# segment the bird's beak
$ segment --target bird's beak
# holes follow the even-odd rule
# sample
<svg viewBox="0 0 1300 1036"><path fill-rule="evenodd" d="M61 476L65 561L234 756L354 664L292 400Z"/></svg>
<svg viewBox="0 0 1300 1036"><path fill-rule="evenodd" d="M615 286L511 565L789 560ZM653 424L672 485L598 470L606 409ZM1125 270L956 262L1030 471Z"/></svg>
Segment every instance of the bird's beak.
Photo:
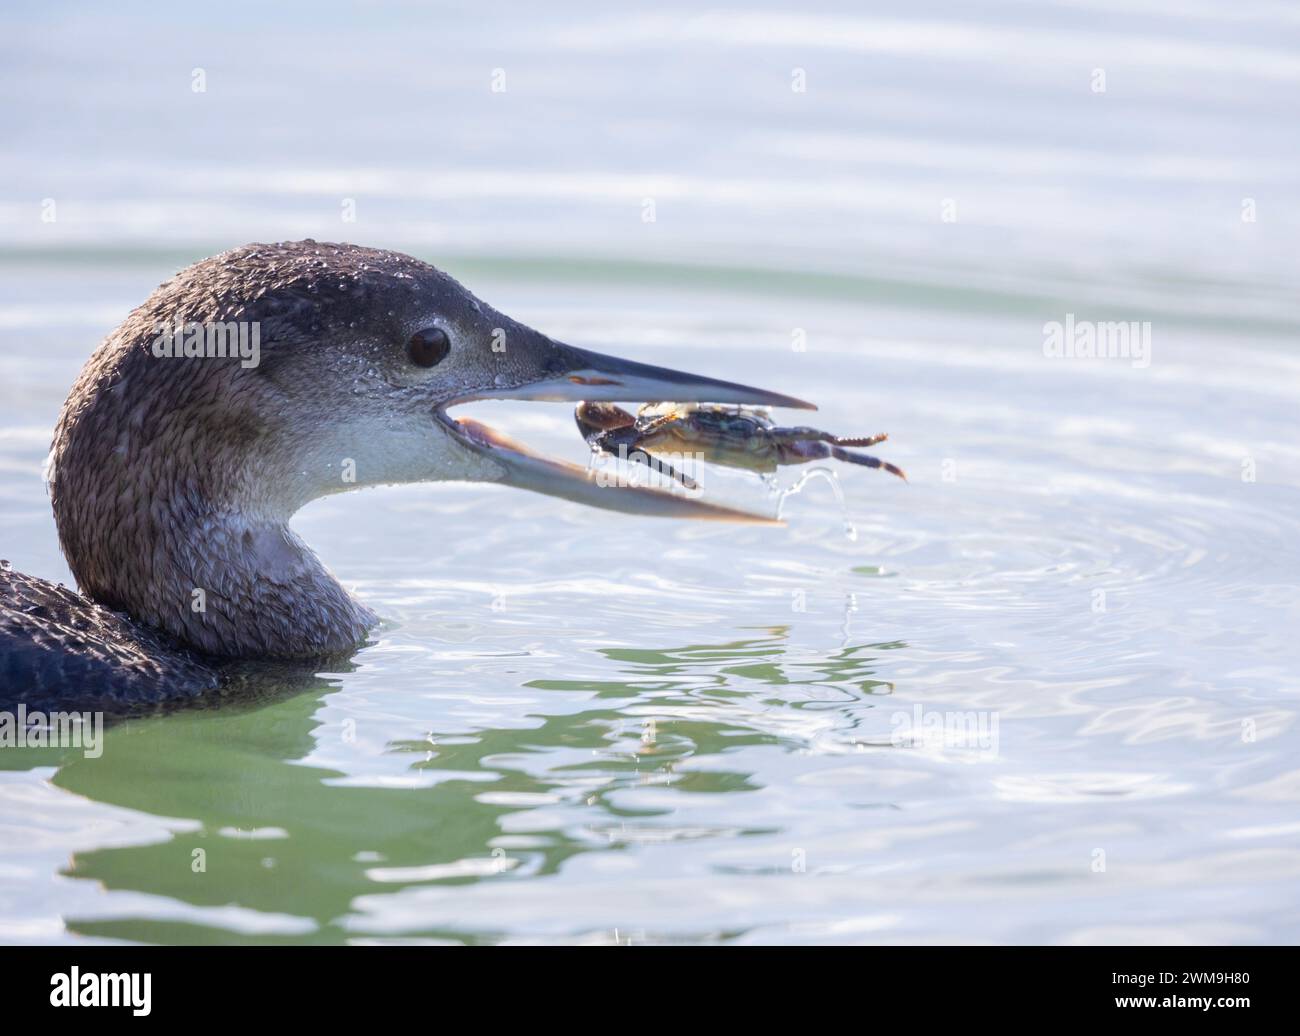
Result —
<svg viewBox="0 0 1300 1036"><path fill-rule="evenodd" d="M744 385L605 355L545 340L549 346L546 366L552 374L513 388L476 393L476 398L503 398L527 400L573 401L710 403L767 406L815 410L815 405L790 396Z"/></svg>
<svg viewBox="0 0 1300 1036"><path fill-rule="evenodd" d="M539 335L526 343L530 354L522 364L517 353L513 358L513 385L475 390L448 402L446 406L482 399L578 401L714 403L816 409L813 404L775 392L609 356L560 344ZM539 455L521 443L470 418L450 418L440 406L436 415L465 445L491 458L504 472L499 482L605 509L641 515L782 524L775 519L701 500L680 486L663 490L599 476L591 470Z"/></svg>

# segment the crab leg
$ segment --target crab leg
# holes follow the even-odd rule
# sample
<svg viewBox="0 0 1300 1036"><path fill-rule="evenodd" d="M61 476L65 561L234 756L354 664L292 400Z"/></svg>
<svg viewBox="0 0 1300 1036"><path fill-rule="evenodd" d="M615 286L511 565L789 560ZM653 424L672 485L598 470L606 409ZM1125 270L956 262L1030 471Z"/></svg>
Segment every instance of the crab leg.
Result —
<svg viewBox="0 0 1300 1036"><path fill-rule="evenodd" d="M695 480L671 467L668 463L654 456L643 447L633 447L629 449L627 443L621 443L616 448L612 442L596 440L594 444L602 452L612 457L624 459L630 463L641 464L676 481L689 490L694 491L700 488Z"/></svg>
<svg viewBox="0 0 1300 1036"><path fill-rule="evenodd" d="M861 438L832 437L830 441L839 446L858 447L867 447L888 440L888 433L880 433L875 435Z"/></svg>
<svg viewBox="0 0 1300 1036"><path fill-rule="evenodd" d="M679 472L667 463L641 449L628 454L629 461L638 463L646 463L649 468L669 477L675 480L688 489L694 491L699 489L699 484L693 479L683 473ZM647 458L644 462L640 458Z"/></svg>
<svg viewBox="0 0 1300 1036"><path fill-rule="evenodd" d="M907 481L907 477L902 469L891 463L882 461L875 457L842 449L833 445L830 449L830 455L837 460L848 462L874 468L882 469Z"/></svg>
<svg viewBox="0 0 1300 1036"><path fill-rule="evenodd" d="M809 427L799 426L787 428L772 428L768 434L775 440L790 442L823 442L839 446L860 447L872 446L888 439L887 432L865 437L840 437Z"/></svg>

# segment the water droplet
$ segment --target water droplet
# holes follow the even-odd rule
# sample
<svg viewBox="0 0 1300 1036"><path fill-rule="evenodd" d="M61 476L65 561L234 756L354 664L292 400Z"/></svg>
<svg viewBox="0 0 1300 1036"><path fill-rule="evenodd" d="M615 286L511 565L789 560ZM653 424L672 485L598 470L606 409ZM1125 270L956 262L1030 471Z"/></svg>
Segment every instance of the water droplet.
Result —
<svg viewBox="0 0 1300 1036"><path fill-rule="evenodd" d="M777 511L777 519L782 518L785 501L790 497L800 493L808 482L815 478L820 478L828 483L840 507L845 537L851 541L857 541L857 530L849 519L846 501L838 477L833 470L823 467L816 467L804 471L794 485L780 494Z"/></svg>

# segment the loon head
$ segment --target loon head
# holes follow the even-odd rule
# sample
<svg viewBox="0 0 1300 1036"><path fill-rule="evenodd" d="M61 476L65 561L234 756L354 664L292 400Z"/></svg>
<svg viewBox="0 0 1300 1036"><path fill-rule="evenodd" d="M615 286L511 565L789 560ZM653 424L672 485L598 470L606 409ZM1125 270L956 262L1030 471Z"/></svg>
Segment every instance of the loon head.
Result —
<svg viewBox="0 0 1300 1036"><path fill-rule="evenodd" d="M287 525L292 514L315 497L366 486L440 480L493 481L633 514L765 521L666 490L602 485L577 466L546 459L476 421L451 417L453 405L483 399L718 402L811 408L809 404L775 393L593 353L555 341L484 304L444 272L399 252L309 241L242 247L192 265L163 284L94 351L64 404L52 447L48 476L60 541L74 578L87 595L208 654L233 657L309 658L353 649L376 619L344 590Z"/></svg>

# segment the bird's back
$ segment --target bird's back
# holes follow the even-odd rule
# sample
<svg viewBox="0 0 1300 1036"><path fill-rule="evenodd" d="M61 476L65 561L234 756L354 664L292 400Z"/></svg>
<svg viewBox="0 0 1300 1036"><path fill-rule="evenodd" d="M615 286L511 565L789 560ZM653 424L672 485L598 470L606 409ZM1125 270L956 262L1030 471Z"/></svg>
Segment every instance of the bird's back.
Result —
<svg viewBox="0 0 1300 1036"><path fill-rule="evenodd" d="M7 562L0 562L0 708L11 710L24 703L29 711L122 711L175 699L194 698L219 686L217 671L191 654L168 643L154 633L60 585L12 571Z"/></svg>

